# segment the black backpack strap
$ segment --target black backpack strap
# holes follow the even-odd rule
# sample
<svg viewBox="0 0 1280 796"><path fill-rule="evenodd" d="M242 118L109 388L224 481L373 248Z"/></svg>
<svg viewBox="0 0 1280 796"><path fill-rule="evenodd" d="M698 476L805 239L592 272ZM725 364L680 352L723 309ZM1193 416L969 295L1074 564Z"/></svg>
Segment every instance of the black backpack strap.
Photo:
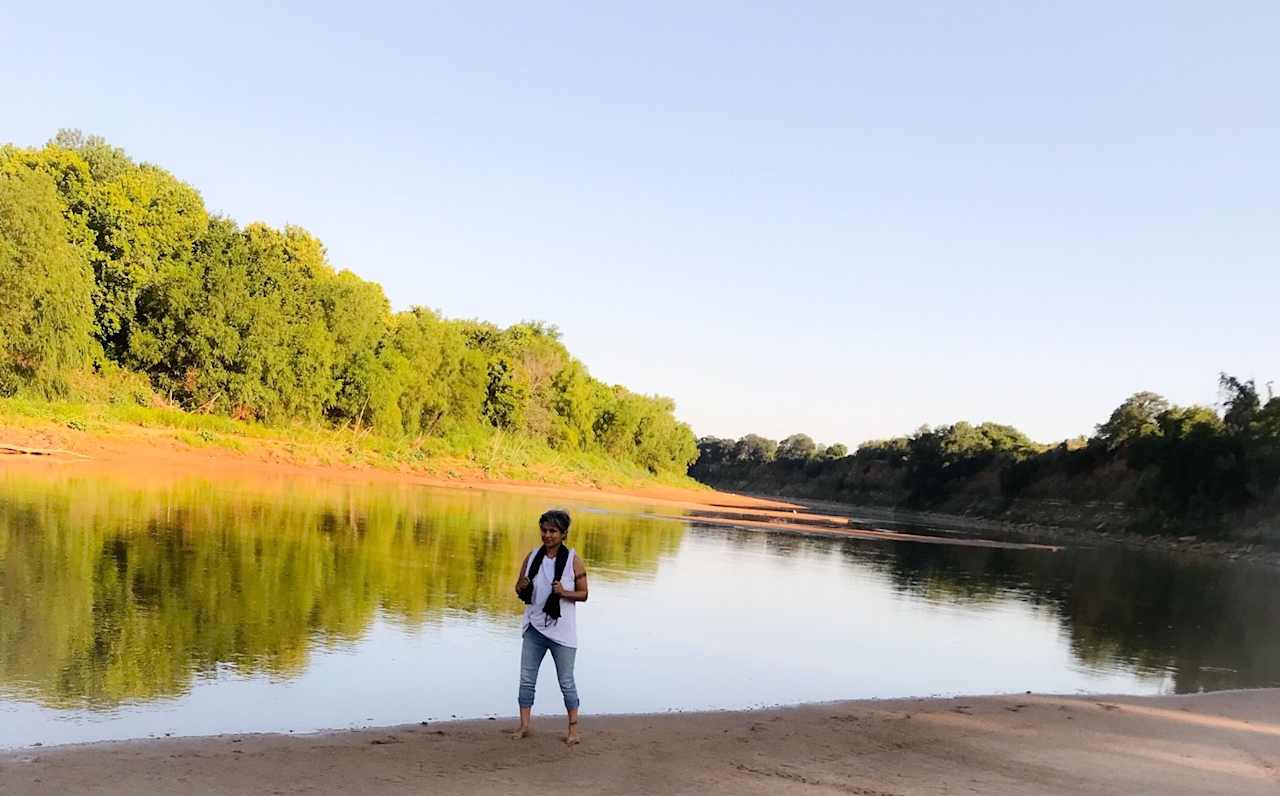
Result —
<svg viewBox="0 0 1280 796"><path fill-rule="evenodd" d="M553 582L559 582L566 568L569 554L568 550L562 545L557 553L556 560L554 566L554 577Z"/></svg>
<svg viewBox="0 0 1280 796"><path fill-rule="evenodd" d="M553 592L547 596L543 611L547 618L545 624L557 623L561 615L560 598ZM566 567L569 555L567 548L561 546L557 553L554 568L553 584L560 581Z"/></svg>
<svg viewBox="0 0 1280 796"><path fill-rule="evenodd" d="M532 604L534 589L532 581L539 571L542 561L545 556L544 550L540 547L529 559L529 568L527 574L529 582L523 590L519 590L517 593L521 600L526 604Z"/></svg>
<svg viewBox="0 0 1280 796"><path fill-rule="evenodd" d="M545 556L545 548L539 547L531 558L527 577L531 580L539 573L541 564ZM557 555L557 564L559 557Z"/></svg>

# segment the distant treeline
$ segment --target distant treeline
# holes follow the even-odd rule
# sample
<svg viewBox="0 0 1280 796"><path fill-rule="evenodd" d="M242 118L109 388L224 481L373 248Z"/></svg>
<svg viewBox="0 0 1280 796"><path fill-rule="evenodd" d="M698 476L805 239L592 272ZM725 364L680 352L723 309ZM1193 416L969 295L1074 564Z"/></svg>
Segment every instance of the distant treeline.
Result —
<svg viewBox="0 0 1280 796"><path fill-rule="evenodd" d="M737 440L704 437L699 442L700 457L689 471L698 480L722 488L843 501L997 515L1019 502L1060 506L1064 519L1072 518L1072 506L1109 508L1131 525L1151 529L1217 531L1275 516L1280 505L1280 396L1261 397L1255 383L1221 375L1222 412L1206 406L1176 407L1157 394L1142 391L1123 402L1093 434L1051 446L1037 444L1013 427L991 423L923 427L910 436L864 443L851 455L843 445L821 446L804 433L777 442L752 434Z"/></svg>
<svg viewBox="0 0 1280 796"><path fill-rule="evenodd" d="M600 453L659 471L682 472L697 454L693 432L674 418L672 401L599 382L565 349L554 326L533 322L502 328L479 321L445 319L425 307L394 313L380 286L329 264L321 242L300 227L242 226L207 212L199 193L158 166L136 162L101 139L63 130L43 149L0 147L0 396L84 397L153 402L273 424L299 421L374 429L383 434L419 436L508 432L539 440L556 449Z"/></svg>

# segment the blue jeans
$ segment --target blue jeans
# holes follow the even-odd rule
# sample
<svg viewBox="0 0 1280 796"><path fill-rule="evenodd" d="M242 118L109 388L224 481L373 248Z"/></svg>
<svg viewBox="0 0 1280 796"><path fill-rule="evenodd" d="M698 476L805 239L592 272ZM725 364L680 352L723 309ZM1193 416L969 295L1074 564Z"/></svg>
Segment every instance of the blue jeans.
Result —
<svg viewBox="0 0 1280 796"><path fill-rule="evenodd" d="M521 708L530 708L534 705L536 683L539 669L546 653L550 651L556 667L558 679L567 711L579 708L579 699L575 684L573 672L577 649L555 643L530 626L524 630L523 635L518 703Z"/></svg>

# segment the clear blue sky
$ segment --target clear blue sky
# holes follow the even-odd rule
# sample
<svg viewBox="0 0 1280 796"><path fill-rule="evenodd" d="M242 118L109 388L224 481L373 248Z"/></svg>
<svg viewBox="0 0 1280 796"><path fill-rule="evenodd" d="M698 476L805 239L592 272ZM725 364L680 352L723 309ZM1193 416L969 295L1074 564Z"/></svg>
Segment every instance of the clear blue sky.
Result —
<svg viewBox="0 0 1280 796"><path fill-rule="evenodd" d="M101 134L139 159L161 164L201 190L209 207L244 222L298 223L322 237L335 264L382 283L396 308L417 304L506 324L531 317L552 321L597 377L672 396L698 434L783 436L802 429L824 442L853 442L959 419L1007 421L1046 441L1086 432L1132 391L1151 388L1180 403L1215 401L1217 372L1280 380L1280 3L1260 2L892 3L377 4L277 3L23 4L6 8L0 34L0 140L37 146L63 126Z"/></svg>

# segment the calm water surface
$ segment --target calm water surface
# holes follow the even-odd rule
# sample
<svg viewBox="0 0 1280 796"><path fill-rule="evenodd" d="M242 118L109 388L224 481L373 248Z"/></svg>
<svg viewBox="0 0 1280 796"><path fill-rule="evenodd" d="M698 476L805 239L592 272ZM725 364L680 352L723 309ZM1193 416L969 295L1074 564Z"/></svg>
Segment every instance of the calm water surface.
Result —
<svg viewBox="0 0 1280 796"><path fill-rule="evenodd" d="M538 542L536 519L548 501L512 494L276 479L240 482L167 479L150 483L62 471L0 470L0 746L155 736L325 729L514 713L521 606L510 593L518 562ZM575 519L571 537L591 573L591 600L579 610L578 680L584 710L592 713L740 707L849 698L1019 691L1153 693L1280 685L1280 581L1275 570L1111 549L1070 549L1059 553L769 535L651 516L671 509L568 503ZM537 713L562 710L549 660L539 683Z"/></svg>

